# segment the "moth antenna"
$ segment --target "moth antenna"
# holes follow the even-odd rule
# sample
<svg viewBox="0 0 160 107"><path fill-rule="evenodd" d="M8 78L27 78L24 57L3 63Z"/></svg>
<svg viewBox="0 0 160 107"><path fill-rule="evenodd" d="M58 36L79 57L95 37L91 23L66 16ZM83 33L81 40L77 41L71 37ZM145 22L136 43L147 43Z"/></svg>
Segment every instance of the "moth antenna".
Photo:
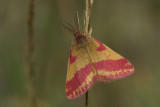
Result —
<svg viewBox="0 0 160 107"><path fill-rule="evenodd" d="M76 29L70 24L66 22L63 22L64 29L74 34L76 31Z"/></svg>
<svg viewBox="0 0 160 107"><path fill-rule="evenodd" d="M77 30L80 31L80 27L79 18L78 11L77 11L74 19L74 23Z"/></svg>

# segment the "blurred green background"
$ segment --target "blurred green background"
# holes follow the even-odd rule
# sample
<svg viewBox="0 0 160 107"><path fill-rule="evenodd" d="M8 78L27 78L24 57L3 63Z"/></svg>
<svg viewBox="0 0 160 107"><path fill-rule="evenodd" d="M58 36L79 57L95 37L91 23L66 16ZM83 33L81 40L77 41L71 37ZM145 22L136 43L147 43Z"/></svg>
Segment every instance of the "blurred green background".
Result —
<svg viewBox="0 0 160 107"><path fill-rule="evenodd" d="M160 0L94 0L92 19L92 25L93 31L92 36L105 44L131 61L135 68L134 74L129 77L109 83L96 83L89 92L89 107L160 107L160 32ZM35 32L35 42L36 76L34 80L35 83L36 95L41 106L39 107L84 107L84 96L71 101L66 98L65 91L65 84L67 69L67 62L70 48L73 36L62 28L62 20L73 24L74 15L78 10L80 15L81 25L83 24L83 15L85 4L85 0L36 0L35 5L35 20L34 24ZM0 107L29 107L28 102L26 84L26 75L24 69L25 40L28 34L27 21L28 8L29 0L0 0Z"/></svg>

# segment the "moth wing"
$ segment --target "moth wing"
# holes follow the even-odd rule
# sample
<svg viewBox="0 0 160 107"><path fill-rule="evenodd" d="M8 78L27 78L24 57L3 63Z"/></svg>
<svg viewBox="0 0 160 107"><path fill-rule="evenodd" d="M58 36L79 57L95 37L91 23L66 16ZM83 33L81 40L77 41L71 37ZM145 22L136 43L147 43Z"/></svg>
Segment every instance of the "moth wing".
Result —
<svg viewBox="0 0 160 107"><path fill-rule="evenodd" d="M126 59L111 49L110 48L99 41L93 38L92 38L88 40L88 43L87 48L88 52L93 64L96 71L96 79L102 81L107 81L114 80L118 79L123 78L130 75L134 72L134 68L130 62Z"/></svg>
<svg viewBox="0 0 160 107"><path fill-rule="evenodd" d="M70 51L68 66L67 74L66 87L66 92L67 98L72 99L76 98L80 96L88 90L96 80L105 81L115 80L118 79L123 78L130 75L134 72L134 69L131 63L126 59L112 50L110 48L103 44L99 41L93 38L89 37L88 37L86 41L82 44L80 44L72 45L72 47Z"/></svg>
<svg viewBox="0 0 160 107"><path fill-rule="evenodd" d="M88 54L86 52L85 48L79 44L80 45L76 44L76 45L73 44L71 49L70 52L68 64L67 76L65 89L66 91L66 95L68 99L72 99L76 98L80 96L84 93L90 88L93 83L95 79L94 80L95 75L94 77L94 72L90 63L90 59L89 61Z"/></svg>

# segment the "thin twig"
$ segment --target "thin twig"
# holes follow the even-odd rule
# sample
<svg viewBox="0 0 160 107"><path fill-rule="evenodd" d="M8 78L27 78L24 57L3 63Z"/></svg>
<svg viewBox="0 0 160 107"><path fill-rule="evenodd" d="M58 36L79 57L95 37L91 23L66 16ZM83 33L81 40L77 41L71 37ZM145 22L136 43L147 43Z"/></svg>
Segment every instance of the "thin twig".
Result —
<svg viewBox="0 0 160 107"><path fill-rule="evenodd" d="M84 20L84 33L86 34L90 34L92 30L90 26L90 24L91 18L90 18L92 11L93 0L86 0L86 6Z"/></svg>
<svg viewBox="0 0 160 107"><path fill-rule="evenodd" d="M88 91L86 92L85 101L85 107L88 107Z"/></svg>
<svg viewBox="0 0 160 107"><path fill-rule="evenodd" d="M25 64L26 71L27 77L27 84L29 99L30 103L32 107L38 107L36 98L35 96L34 85L33 81L35 72L35 63L33 59L34 53L34 30L33 26L34 22L34 0L29 0L29 5L28 20L28 34L26 43L26 47L25 60L26 61Z"/></svg>
<svg viewBox="0 0 160 107"><path fill-rule="evenodd" d="M86 2L86 6L84 18L84 34L91 35L92 31L92 28L90 27L91 17L90 19L92 11L93 0L85 0ZM88 91L86 92L85 103L85 107L88 107Z"/></svg>

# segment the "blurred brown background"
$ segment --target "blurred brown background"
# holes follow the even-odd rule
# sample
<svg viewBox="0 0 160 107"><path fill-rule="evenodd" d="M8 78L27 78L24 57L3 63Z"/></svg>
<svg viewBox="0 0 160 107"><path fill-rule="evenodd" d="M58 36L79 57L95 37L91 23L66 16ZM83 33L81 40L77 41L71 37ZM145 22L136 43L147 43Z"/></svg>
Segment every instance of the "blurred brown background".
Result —
<svg viewBox="0 0 160 107"><path fill-rule="evenodd" d="M131 61L135 68L135 73L129 77L109 83L98 83L93 86L89 92L89 107L160 107L160 27L160 0L94 0L92 19L92 24L93 31L92 36L110 47L117 52ZM74 15L78 10L80 15L81 25L83 24L83 16L85 1L83 0L36 0L35 7L35 43L36 47L35 51L36 67L36 75L35 80L36 95L39 100L41 107L84 107L84 96L71 101L66 98L65 91L65 84L67 68L67 63L70 47L73 36L62 28L62 20L73 24ZM27 36L27 17L29 0L0 0L0 107L29 107L28 105L26 85L26 78L24 70L24 64L25 40Z"/></svg>

